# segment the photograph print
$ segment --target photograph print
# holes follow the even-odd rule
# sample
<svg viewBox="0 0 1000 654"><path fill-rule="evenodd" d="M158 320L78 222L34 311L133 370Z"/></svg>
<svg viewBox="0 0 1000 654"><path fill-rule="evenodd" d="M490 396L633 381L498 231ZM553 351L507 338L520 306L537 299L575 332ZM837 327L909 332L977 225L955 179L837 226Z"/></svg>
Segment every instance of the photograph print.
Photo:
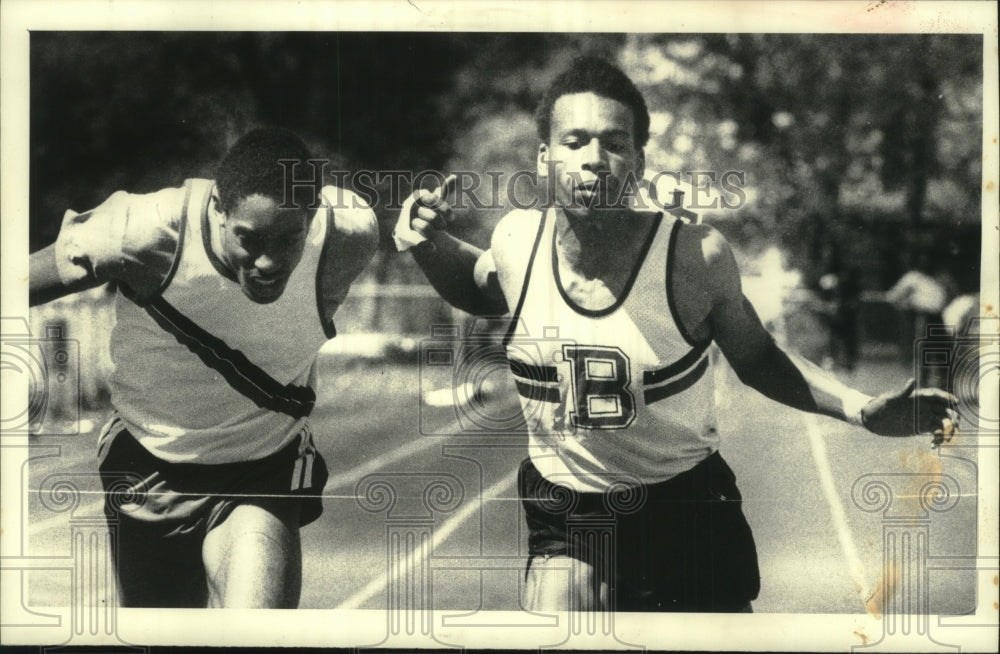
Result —
<svg viewBox="0 0 1000 654"><path fill-rule="evenodd" d="M849 3L870 21L859 26L723 22L724 29L677 30L658 12L652 28L619 17L581 30L555 23L487 28L471 16L446 29L399 25L414 8L394 2L384 30L278 16L268 28L245 27L235 4L233 27L135 23L84 29L28 22L20 68L3 64L27 83L3 93L24 133L4 144L4 380L25 389L18 402L4 392L4 640L12 644L287 645L330 647L827 648L978 648L996 637L996 532L981 518L996 509L997 396L996 143L983 138L996 116L996 38L959 17L951 29L875 27L907 3ZM17 172L7 149L19 146L26 168Z"/></svg>

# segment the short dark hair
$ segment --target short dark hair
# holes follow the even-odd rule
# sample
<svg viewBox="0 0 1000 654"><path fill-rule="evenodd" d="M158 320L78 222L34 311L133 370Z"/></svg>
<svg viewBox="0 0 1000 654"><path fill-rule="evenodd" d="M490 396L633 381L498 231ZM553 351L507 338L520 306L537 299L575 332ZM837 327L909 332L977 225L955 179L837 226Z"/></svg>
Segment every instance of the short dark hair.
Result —
<svg viewBox="0 0 1000 654"><path fill-rule="evenodd" d="M298 181L312 175L312 167L307 164L311 157L309 150L300 137L285 128L266 127L253 130L244 135L232 146L219 164L215 178L220 200L220 211L229 212L243 199L258 194L273 199L281 205L293 205L305 211L317 207L323 183L321 175L317 173L312 183ZM286 175L291 175L294 169L296 174L292 197L286 197L287 185ZM294 160L294 164L280 164L281 160Z"/></svg>
<svg viewBox="0 0 1000 654"><path fill-rule="evenodd" d="M548 141L551 135L551 118L554 105L561 96L570 94L591 92L597 95L621 102L633 112L634 143L637 148L645 147L648 141L650 118L646 103L641 93L629 77L624 74L621 70L604 59L590 56L575 58L568 68L555 78L546 91L537 109L535 118L539 137L542 141Z"/></svg>

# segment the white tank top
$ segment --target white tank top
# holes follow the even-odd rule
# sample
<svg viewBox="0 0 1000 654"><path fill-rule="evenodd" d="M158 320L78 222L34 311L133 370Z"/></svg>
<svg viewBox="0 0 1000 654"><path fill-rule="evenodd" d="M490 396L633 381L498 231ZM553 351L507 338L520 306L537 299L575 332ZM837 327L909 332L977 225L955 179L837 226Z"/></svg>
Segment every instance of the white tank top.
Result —
<svg viewBox="0 0 1000 654"><path fill-rule="evenodd" d="M223 463L260 459L279 450L296 436L316 400L312 387L313 364L320 346L333 335L332 322L322 326L317 298L317 274L329 221L327 211L318 211L312 221L304 252L281 297L271 304L257 304L245 296L236 281L226 278L209 254L207 207L213 183L207 180L189 180L186 184L187 198L181 229L181 249L161 295L140 306L120 292L116 300L116 322L111 339L111 354L116 366L110 382L114 405L132 434L154 455L171 462Z"/></svg>
<svg viewBox="0 0 1000 654"><path fill-rule="evenodd" d="M517 212L499 225L500 237L493 240L494 259L526 271L520 289L509 282L504 290L510 306L515 306L512 325L505 344L529 434L529 453L534 464L548 480L582 491L600 491L616 484L657 483L688 470L719 448L715 419L713 377L706 343L694 343L680 330L670 292L671 261L680 221L671 216L659 216L620 299L606 310L590 311L576 305L564 292L558 278L555 247L555 211L545 212ZM501 286L512 276L501 274Z"/></svg>

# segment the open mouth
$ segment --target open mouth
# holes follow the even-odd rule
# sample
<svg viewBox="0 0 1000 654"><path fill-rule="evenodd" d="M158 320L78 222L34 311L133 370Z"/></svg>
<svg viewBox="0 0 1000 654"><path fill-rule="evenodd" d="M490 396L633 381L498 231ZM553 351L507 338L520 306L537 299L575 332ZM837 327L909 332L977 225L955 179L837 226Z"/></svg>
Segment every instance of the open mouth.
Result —
<svg viewBox="0 0 1000 654"><path fill-rule="evenodd" d="M615 178L603 179L589 180L575 184L573 191L575 200L591 208L617 208L621 206L625 196L621 186Z"/></svg>
<svg viewBox="0 0 1000 654"><path fill-rule="evenodd" d="M575 185L574 191L577 201L582 202L590 206L602 206L610 201L609 194L609 189L606 183L599 181L589 181Z"/></svg>
<svg viewBox="0 0 1000 654"><path fill-rule="evenodd" d="M252 283L257 286L265 287L269 287L277 285L281 281L281 277L259 278L252 278Z"/></svg>
<svg viewBox="0 0 1000 654"><path fill-rule="evenodd" d="M248 276L247 281L252 288L262 291L271 291L279 289L282 287L287 278L283 275L277 275L264 277L263 276Z"/></svg>

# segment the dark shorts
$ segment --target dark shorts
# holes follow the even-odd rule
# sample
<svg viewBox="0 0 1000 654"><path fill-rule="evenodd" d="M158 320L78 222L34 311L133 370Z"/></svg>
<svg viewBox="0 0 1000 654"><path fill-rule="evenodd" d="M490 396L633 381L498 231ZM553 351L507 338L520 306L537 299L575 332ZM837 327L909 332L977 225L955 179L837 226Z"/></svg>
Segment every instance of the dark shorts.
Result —
<svg viewBox="0 0 1000 654"><path fill-rule="evenodd" d="M741 509L742 500L732 471L717 451L692 469L666 482L638 488L612 490L607 493L577 493L565 486L553 484L543 478L528 458L523 462L519 472L519 493L527 520L529 557L569 556L590 564L601 581L607 582L611 606L618 611L666 611L733 612L745 611L749 602L757 597L761 583L753 535Z"/></svg>
<svg viewBox="0 0 1000 654"><path fill-rule="evenodd" d="M207 533L223 522L238 505L291 502L299 503L300 526L316 520L322 512L322 492L328 477L324 459L314 448L308 427L282 450L261 460L223 464L168 463L152 455L126 430L120 420L112 419L101 434L98 451L99 468L105 493L105 515L112 533L112 553L123 607L204 607L208 600L208 588L201 547Z"/></svg>

